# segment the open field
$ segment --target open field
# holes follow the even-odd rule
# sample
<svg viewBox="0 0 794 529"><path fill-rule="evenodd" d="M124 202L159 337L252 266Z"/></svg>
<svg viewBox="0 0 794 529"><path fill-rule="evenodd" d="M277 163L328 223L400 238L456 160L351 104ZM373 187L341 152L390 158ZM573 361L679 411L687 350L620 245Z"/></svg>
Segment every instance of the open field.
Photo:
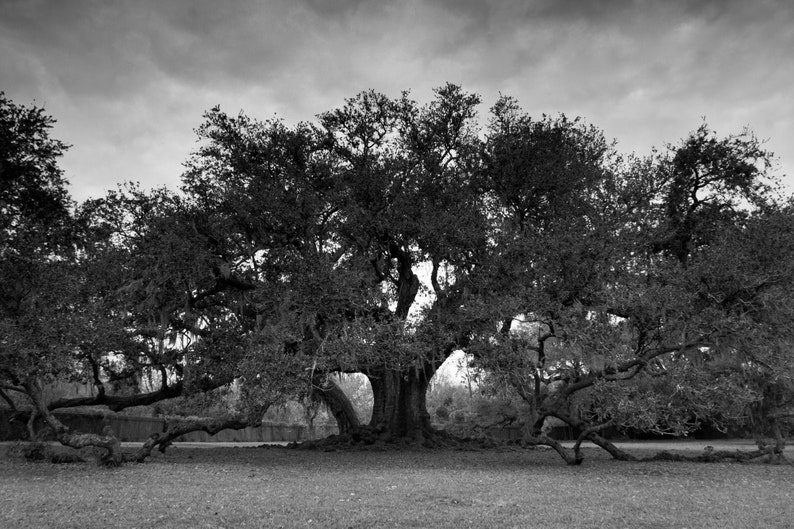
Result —
<svg viewBox="0 0 794 529"><path fill-rule="evenodd" d="M62 464L27 462L18 457L0 457L0 528L118 528L401 527L681 528L794 528L794 467L759 464L628 463L613 461L599 451L588 449L584 465L570 468L549 450L360 452L317 452L277 448L176 446L140 465L129 464L117 469L102 469L90 463Z"/></svg>

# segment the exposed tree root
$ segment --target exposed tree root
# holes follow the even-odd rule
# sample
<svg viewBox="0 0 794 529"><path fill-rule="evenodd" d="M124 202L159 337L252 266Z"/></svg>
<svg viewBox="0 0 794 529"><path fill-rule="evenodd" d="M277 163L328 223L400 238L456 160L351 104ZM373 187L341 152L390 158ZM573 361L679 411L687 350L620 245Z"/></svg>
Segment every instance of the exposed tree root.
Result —
<svg viewBox="0 0 794 529"><path fill-rule="evenodd" d="M588 426L580 421L575 421L566 414L554 414L570 425L582 430L573 447L572 454L561 445L555 441L551 443L539 440L537 444L542 444L553 447L567 463L573 465L581 464L584 458L581 449L581 445L584 440L589 440L597 446L607 452L615 459L621 461L634 461L638 462L653 461L719 462L724 462L728 461L741 462L749 461L764 457L768 463L783 464L794 464L786 458L783 452L785 447L785 441L779 428L773 432L776 441L772 444L767 444L764 439L757 440L758 450L750 451L716 451L711 447L707 447L702 454L691 456L666 451L661 451L651 456L640 458L622 450L608 440L600 436L597 432L610 425L610 422L594 426Z"/></svg>
<svg viewBox="0 0 794 529"><path fill-rule="evenodd" d="M794 464L794 462L787 459L783 452L783 445L779 443L770 446L760 442L758 450L744 451L738 450L732 451L726 450L716 451L710 446L706 447L701 454L690 456L665 450L658 452L651 456L639 458L620 449L607 440L592 432L584 431L574 447L575 452L579 455L579 445L585 436L595 444L612 455L614 459L622 461L636 461L640 462L657 461L674 461L711 463L726 462L746 462L765 457L767 463L780 464Z"/></svg>
<svg viewBox="0 0 794 529"><path fill-rule="evenodd" d="M794 463L790 460L782 453L777 453L773 451L760 449L752 451L716 451L707 447L702 454L691 456L687 456L682 454L665 451L658 452L652 456L639 459L639 461L676 461L691 462L714 463L726 462L730 461L737 462L746 462L762 458L766 458L765 462L772 464L786 464L793 465Z"/></svg>
<svg viewBox="0 0 794 529"><path fill-rule="evenodd" d="M66 453L58 450L46 443L38 441L28 442L27 441L18 443L13 449L13 453L20 455L29 461L48 461L56 464L85 462L86 460L78 454L70 452Z"/></svg>

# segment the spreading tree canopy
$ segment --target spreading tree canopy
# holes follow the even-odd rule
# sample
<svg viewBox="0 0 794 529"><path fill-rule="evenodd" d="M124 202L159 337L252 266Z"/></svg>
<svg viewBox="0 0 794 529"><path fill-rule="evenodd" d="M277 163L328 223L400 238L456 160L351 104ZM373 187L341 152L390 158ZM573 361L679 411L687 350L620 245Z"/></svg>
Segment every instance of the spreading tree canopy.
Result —
<svg viewBox="0 0 794 529"><path fill-rule="evenodd" d="M424 106L405 93L394 99L373 91L362 92L312 122L293 125L210 109L197 131L199 147L186 163L181 192L144 191L132 186L73 208L56 161L65 146L45 135L51 121L38 109L22 109L3 99L2 267L17 281L3 290L3 387L31 394L26 376L81 376L99 388L97 397L40 404L39 409L82 404L105 404L114 410L236 383L241 391L239 414L229 423L193 424L212 432L226 424L255 425L269 405L297 395L326 402L343 434L364 442L403 440L430 446L447 442L431 425L424 400L432 376L452 353L462 349L489 378L511 387L528 404L529 442L552 445L569 463L581 462L579 444L570 452L544 434L545 419L555 416L620 458L628 457L598 434L609 425L680 434L706 421L718 424L751 417L760 434L777 438L774 451L782 453L792 396L791 291L794 286L792 206L777 195L769 173L771 156L750 132L721 138L704 124L680 143L645 157L621 155L598 128L565 115L529 117L511 97L499 97L481 129L478 96L448 83ZM372 385L373 401L371 423L363 426L332 374L363 373ZM132 396L105 391L106 381L145 377L158 387ZM184 426L151 440L146 451L184 431Z"/></svg>

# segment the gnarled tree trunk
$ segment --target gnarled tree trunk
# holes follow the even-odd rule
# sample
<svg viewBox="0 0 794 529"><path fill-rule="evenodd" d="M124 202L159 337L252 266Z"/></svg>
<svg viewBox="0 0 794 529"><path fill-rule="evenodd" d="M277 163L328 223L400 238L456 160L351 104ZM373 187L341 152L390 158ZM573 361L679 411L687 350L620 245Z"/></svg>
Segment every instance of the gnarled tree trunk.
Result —
<svg viewBox="0 0 794 529"><path fill-rule="evenodd" d="M38 413L54 431L57 439L61 444L77 449L93 446L105 449L107 453L102 459L103 463L116 466L123 462L123 456L120 442L110 429L106 428L101 435L90 433L75 432L65 425L52 414L44 401L40 380L31 377L22 384L34 406L34 410L31 415L32 419Z"/></svg>
<svg viewBox="0 0 794 529"><path fill-rule="evenodd" d="M373 411L370 426L387 437L397 437L408 438L420 443L433 432L426 406L426 393L431 379L436 370L435 365L427 364L424 369L388 370L371 371L367 375L372 387L373 395Z"/></svg>
<svg viewBox="0 0 794 529"><path fill-rule="evenodd" d="M333 380L327 377L324 381L316 380L314 385L315 389L311 392L311 398L325 403L335 418L340 434L345 434L360 426L360 421L354 407L345 393Z"/></svg>

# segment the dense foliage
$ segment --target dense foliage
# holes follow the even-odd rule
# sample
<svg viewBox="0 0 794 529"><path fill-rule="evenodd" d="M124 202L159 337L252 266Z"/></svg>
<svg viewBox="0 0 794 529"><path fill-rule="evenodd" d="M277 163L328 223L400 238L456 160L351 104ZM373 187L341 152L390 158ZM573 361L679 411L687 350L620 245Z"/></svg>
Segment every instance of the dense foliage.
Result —
<svg viewBox="0 0 794 529"><path fill-rule="evenodd" d="M0 362L4 400L15 403L9 393L29 396L58 432L63 430L47 411L61 406L106 405L115 410L234 385L237 402L235 425L255 424L269 407L291 398L326 403L344 433L373 442L399 438L430 445L443 441L427 414L427 390L435 371L454 351L463 350L472 357L485 387L512 394L524 402L502 401L525 416L531 442L553 445L569 462L581 461L543 433L547 418L557 418L620 457L624 456L597 433L607 425L681 435L705 422L722 425L751 421L759 435L774 437L779 454L792 416L791 293L794 282L794 206L777 195L770 173L771 156L750 132L720 138L704 124L679 144L646 157L622 156L596 127L563 115L531 118L510 97L499 97L483 130L478 127L479 97L450 84L437 88L433 102L420 106L405 93L396 100L368 90L310 123L292 126L211 109L197 131L200 146L187 162L180 193L129 186L75 207L56 163L65 146L47 136L52 120L41 111L2 100L2 254L3 283ZM59 378L81 378L98 388L94 396L45 403L36 387ZM373 390L368 428L337 382L343 373L363 373Z"/></svg>

